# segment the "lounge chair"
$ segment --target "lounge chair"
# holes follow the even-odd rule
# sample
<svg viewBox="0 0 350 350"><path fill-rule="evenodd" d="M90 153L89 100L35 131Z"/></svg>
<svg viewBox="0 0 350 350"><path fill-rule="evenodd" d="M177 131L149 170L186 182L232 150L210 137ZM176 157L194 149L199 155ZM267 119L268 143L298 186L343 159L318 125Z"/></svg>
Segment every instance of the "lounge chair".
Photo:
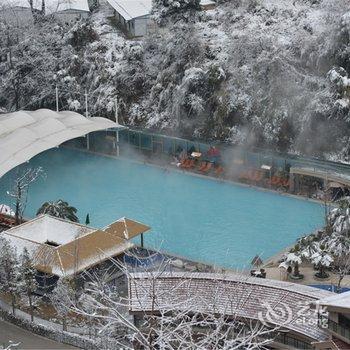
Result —
<svg viewBox="0 0 350 350"><path fill-rule="evenodd" d="M201 171L207 166L207 162L202 162L199 168L197 169L200 171Z"/></svg>
<svg viewBox="0 0 350 350"><path fill-rule="evenodd" d="M239 176L239 180L247 180L248 178L248 172L246 171L244 171L240 173Z"/></svg>
<svg viewBox="0 0 350 350"><path fill-rule="evenodd" d="M276 186L278 186L280 183L281 178L280 178L276 176L272 176L271 181L271 185Z"/></svg>
<svg viewBox="0 0 350 350"><path fill-rule="evenodd" d="M281 184L281 186L285 187L289 187L289 183L290 185L289 180L290 179L282 179Z"/></svg>
<svg viewBox="0 0 350 350"><path fill-rule="evenodd" d="M190 159L186 159L182 161L180 165L181 168L186 168L189 163Z"/></svg>
<svg viewBox="0 0 350 350"><path fill-rule="evenodd" d="M248 170L247 175L247 179L252 182L254 182L255 181L256 171L253 170L253 169L249 169L251 170Z"/></svg>
<svg viewBox="0 0 350 350"><path fill-rule="evenodd" d="M222 166L218 166L215 171L215 172L217 175L221 175L224 171L224 168Z"/></svg>
<svg viewBox="0 0 350 350"><path fill-rule="evenodd" d="M258 183L259 182L263 179L263 175L260 171L256 171L253 178L253 181Z"/></svg>
<svg viewBox="0 0 350 350"><path fill-rule="evenodd" d="M205 168L202 169L201 172L206 173L210 172L209 171L212 167L212 163L210 162L208 162Z"/></svg>
<svg viewBox="0 0 350 350"><path fill-rule="evenodd" d="M190 159L190 161L186 164L185 168L189 169L194 167L195 163L195 160L194 159Z"/></svg>

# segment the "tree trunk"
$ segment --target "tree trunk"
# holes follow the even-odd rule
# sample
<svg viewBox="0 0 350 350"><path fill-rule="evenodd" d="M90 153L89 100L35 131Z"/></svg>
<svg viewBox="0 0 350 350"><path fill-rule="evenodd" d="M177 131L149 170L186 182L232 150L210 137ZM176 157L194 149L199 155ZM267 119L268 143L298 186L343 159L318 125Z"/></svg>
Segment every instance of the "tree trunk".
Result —
<svg viewBox="0 0 350 350"><path fill-rule="evenodd" d="M300 272L299 271L299 264L297 263L295 263L294 268L294 276L299 276Z"/></svg>
<svg viewBox="0 0 350 350"><path fill-rule="evenodd" d="M344 277L344 275L340 275L338 281L336 289L336 293L340 293L341 291L341 283Z"/></svg>
<svg viewBox="0 0 350 350"><path fill-rule="evenodd" d="M32 302L32 298L31 293L28 293L28 295L30 310L31 322L35 321L34 320L34 311Z"/></svg>
<svg viewBox="0 0 350 350"><path fill-rule="evenodd" d="M13 294L11 298L12 312L14 316L15 314L15 297Z"/></svg>

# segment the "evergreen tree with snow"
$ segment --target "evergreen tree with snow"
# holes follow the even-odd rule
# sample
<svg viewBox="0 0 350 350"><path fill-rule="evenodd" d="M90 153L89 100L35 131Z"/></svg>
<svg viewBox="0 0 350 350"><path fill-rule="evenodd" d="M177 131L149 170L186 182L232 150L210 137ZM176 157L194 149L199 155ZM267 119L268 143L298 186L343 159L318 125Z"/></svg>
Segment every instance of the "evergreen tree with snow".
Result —
<svg viewBox="0 0 350 350"><path fill-rule="evenodd" d="M69 220L73 222L79 222L79 220L76 214L78 210L74 207L69 205L68 202L67 202L60 199L59 200L50 202L45 202L38 210L36 215L47 214L56 217Z"/></svg>
<svg viewBox="0 0 350 350"><path fill-rule="evenodd" d="M37 270L34 268L32 260L27 249L28 248L24 248L23 252L20 258L20 277L21 275L20 285L22 293L24 293L28 300L29 306L30 308L31 320L33 323L34 316L33 293L38 289L38 284L36 278Z"/></svg>
<svg viewBox="0 0 350 350"><path fill-rule="evenodd" d="M67 321L71 306L72 308L75 304L77 297L74 280L73 278L60 278L57 283L55 288L50 295L50 299L57 313L62 321L62 326L64 331L67 330Z"/></svg>
<svg viewBox="0 0 350 350"><path fill-rule="evenodd" d="M20 286L20 273L16 250L8 241L3 239L0 243L0 291L11 298L11 303L13 315L15 312L16 306L20 298L21 291Z"/></svg>

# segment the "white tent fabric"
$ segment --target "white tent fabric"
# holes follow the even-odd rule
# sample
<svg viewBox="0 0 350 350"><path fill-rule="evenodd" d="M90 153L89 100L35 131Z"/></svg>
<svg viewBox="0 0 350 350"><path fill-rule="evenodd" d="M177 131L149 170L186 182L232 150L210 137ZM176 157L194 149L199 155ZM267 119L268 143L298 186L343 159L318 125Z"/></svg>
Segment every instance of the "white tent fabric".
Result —
<svg viewBox="0 0 350 350"><path fill-rule="evenodd" d="M48 149L56 147L68 140L83 136L91 132L96 131L119 127L119 125L105 118L94 117L92 118L87 118L82 115L75 112L68 111L56 112L46 109L42 109L35 111L22 111L0 115L0 177L18 165L27 161L36 155Z"/></svg>

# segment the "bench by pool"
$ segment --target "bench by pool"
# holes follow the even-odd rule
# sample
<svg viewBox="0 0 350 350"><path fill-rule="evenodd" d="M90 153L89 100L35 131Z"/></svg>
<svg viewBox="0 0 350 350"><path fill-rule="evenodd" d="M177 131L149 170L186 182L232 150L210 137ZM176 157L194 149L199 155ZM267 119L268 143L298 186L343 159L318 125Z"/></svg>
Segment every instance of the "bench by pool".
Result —
<svg viewBox="0 0 350 350"><path fill-rule="evenodd" d="M41 165L46 173L46 179L40 179L31 186L25 216L32 217L43 202L60 199L64 199L77 208L81 222L85 221L86 213L90 214L91 225L100 228L123 215L145 223L153 228L149 233L145 234L145 245L195 260L216 264L220 266L240 268L247 267L255 254L261 254L264 259L277 253L282 249L294 243L296 239L323 225L323 207L317 203L241 186L162 169L125 160L105 157L68 149L61 148L48 151L32 159L29 165L33 167ZM0 179L0 203L12 203L6 194L16 169Z"/></svg>

